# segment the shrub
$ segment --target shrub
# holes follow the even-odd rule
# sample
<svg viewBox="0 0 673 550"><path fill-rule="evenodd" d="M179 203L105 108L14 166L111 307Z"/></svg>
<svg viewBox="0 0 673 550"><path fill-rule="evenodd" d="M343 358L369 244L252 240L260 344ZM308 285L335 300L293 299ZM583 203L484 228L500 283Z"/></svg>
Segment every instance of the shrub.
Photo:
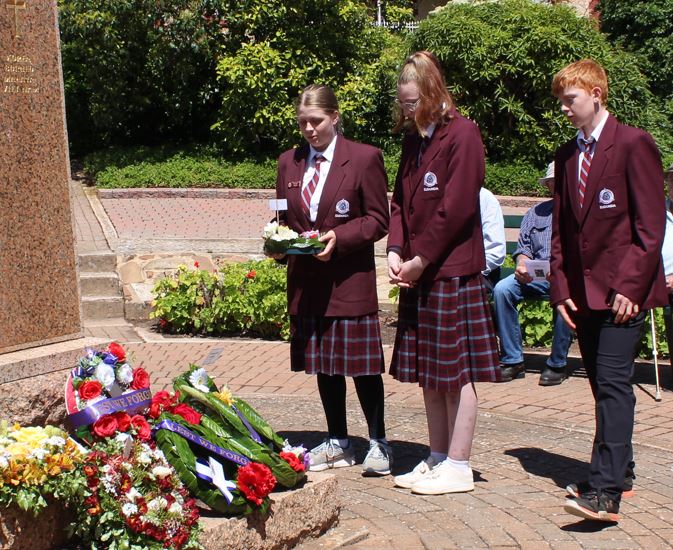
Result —
<svg viewBox="0 0 673 550"><path fill-rule="evenodd" d="M214 76L217 52L226 39L226 21L221 14L218 0L175 0L169 3L150 0L59 0L59 22L61 31L66 107L71 147L76 154L110 144L135 143L157 143L168 138L191 141L206 137L219 101Z"/></svg>
<svg viewBox="0 0 673 550"><path fill-rule="evenodd" d="M216 273L180 266L175 276L159 280L153 290L155 298L150 316L159 320L159 327L164 331L182 334L196 334L211 335L238 334L268 338L289 338L289 319L287 313L286 284L286 268L272 260L264 260L225 265Z"/></svg>
<svg viewBox="0 0 673 550"><path fill-rule="evenodd" d="M228 22L232 38L217 64L218 83L222 91L222 104L214 127L224 149L229 152L277 152L299 142L300 138L295 119L294 103L302 88L311 83L330 84L344 101L344 117L349 128L357 128L350 136L366 135L369 142L376 142L383 127L387 136L390 123L390 80L400 42L390 38L388 31L374 27L363 3L353 0L299 0L292 3L282 0L232 1L227 3Z"/></svg>
<svg viewBox="0 0 673 550"><path fill-rule="evenodd" d="M142 147L110 148L87 155L83 162L86 172L95 179L96 185L102 188L165 187L177 188L194 187L206 187L270 189L275 187L276 173L276 159L245 160L238 162L223 161L215 149L204 147L186 147L181 149L166 146L156 148Z"/></svg>
<svg viewBox="0 0 673 550"><path fill-rule="evenodd" d="M536 168L532 165L524 162L506 163L499 163L493 164L487 162L484 186L495 194L500 195L547 197L547 189L538 183L539 178L543 175L542 171Z"/></svg>
<svg viewBox="0 0 673 550"><path fill-rule="evenodd" d="M647 129L657 138L660 146L667 153L673 149L670 123L661 112L662 107L649 90L647 80L640 70L636 56L612 47L590 19L577 17L573 9L567 6L535 3L530 0L505 0L498 2L470 3L451 3L421 23L417 32L412 35L413 49L429 49L437 55L445 70L448 83L462 112L479 123L490 162L526 161L541 167L549 161L557 147L571 136L574 131L559 109L557 100L552 97L550 90L553 75L566 64L584 57L592 57L606 67L610 81L609 109L623 122Z"/></svg>
<svg viewBox="0 0 673 550"><path fill-rule="evenodd" d="M601 19L601 28L615 44L640 55L642 59L641 64L650 81L653 92L663 98L673 99L673 35L672 31L673 11L673 0L633 0L629 2L618 0L600 0L598 7Z"/></svg>

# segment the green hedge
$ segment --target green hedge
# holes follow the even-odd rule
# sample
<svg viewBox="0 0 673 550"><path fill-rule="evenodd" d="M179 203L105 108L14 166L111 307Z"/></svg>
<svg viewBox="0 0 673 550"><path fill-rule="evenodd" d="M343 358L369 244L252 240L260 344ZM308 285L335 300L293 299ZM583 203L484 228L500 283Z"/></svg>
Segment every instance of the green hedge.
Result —
<svg viewBox="0 0 673 550"><path fill-rule="evenodd" d="M224 161L213 147L193 146L185 148L165 147L152 148L144 147L122 148L109 148L86 156L83 162L85 170L99 188L142 188L165 187L173 188L208 187L257 189L274 189L276 177L276 159L245 160L238 162ZM546 190L536 182L543 172L529 164L521 162L512 164L487 164L485 186L497 195L545 196ZM389 181L389 189L392 190L399 162L400 148L395 142L384 153L384 161Z"/></svg>

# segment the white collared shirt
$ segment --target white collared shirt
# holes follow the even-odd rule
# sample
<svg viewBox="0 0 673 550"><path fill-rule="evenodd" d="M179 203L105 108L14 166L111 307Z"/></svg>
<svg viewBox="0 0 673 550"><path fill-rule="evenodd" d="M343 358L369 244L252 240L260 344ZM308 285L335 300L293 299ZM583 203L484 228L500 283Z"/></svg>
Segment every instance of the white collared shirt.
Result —
<svg viewBox="0 0 673 550"><path fill-rule="evenodd" d="M584 160L584 152L583 150L584 146L582 142L581 144L581 139L590 139L585 137L583 131L580 129L577 134L576 139L578 146L580 150L580 153L577 171L577 181L579 182L582 164ZM607 111L601 121L592 132L590 137L595 140L593 147L593 152L595 155L596 148L601 134L609 115Z"/></svg>
<svg viewBox="0 0 673 550"><path fill-rule="evenodd" d="M481 273L485 276L502 265L504 263L506 255L506 241L503 214L498 200L490 191L482 187L479 194L480 207L486 264L486 269Z"/></svg>
<svg viewBox="0 0 673 550"><path fill-rule="evenodd" d="M315 157L319 154L325 158L320 165L320 175L318 184L311 198L310 207L310 222L316 222L319 203L326 179L330 169L334 154L337 137L336 135L324 151L317 151L311 145L302 184L302 193L313 177L315 173Z"/></svg>

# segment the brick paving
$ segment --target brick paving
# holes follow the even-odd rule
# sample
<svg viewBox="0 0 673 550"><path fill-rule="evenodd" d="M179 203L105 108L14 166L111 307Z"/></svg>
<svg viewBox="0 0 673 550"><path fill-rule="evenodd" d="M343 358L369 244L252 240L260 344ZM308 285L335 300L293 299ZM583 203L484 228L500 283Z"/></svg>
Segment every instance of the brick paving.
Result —
<svg viewBox="0 0 673 550"><path fill-rule="evenodd" d="M622 505L623 521L614 527L577 521L562 510L565 484L584 477L593 428L592 399L579 359L570 359L575 373L559 387L542 388L536 382L546 355L526 354L528 369L526 377L507 384L479 384L480 412L471 466L478 473L475 493L449 496L421 497L393 487L389 478L362 478L357 467L338 470L342 504L341 523L319 540L303 545L304 550L347 546L361 549L462 548L669 548L673 530L673 483L671 479L671 452L673 448L673 384L669 363L662 364L663 401L655 403L652 364L639 363L636 376L637 414L636 432L637 494ZM173 377L192 363L203 364L219 384L227 384L236 394L248 399L286 436L309 447L318 443L325 433L324 417L313 377L289 372L289 347L287 343L234 339L126 344L134 365L143 365L151 374L155 389L168 387ZM397 457L394 474L406 471L426 455L427 433L420 389L412 384L402 384L385 375L388 436ZM355 441L358 458L362 460L366 451L366 424L349 380L349 430ZM389 361L391 350L387 346L386 357Z"/></svg>

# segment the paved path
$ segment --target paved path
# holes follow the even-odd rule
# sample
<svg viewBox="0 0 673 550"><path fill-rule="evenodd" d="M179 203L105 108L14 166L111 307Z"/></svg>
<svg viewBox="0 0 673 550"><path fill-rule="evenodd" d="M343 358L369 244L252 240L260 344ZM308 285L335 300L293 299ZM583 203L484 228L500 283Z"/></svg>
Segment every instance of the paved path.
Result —
<svg viewBox="0 0 673 550"><path fill-rule="evenodd" d="M638 398L636 430L637 495L622 505L623 521L616 527L577 521L562 510L565 484L585 476L593 428L593 407L589 388L578 358L571 361L576 373L560 387L544 388L537 385L538 374L546 356L527 353L528 376L507 384L479 384L480 412L472 464L478 476L474 494L430 497L413 496L407 491L394 488L389 478L362 478L357 467L338 470L343 508L339 526L317 541L303 545L303 549L335 548L346 542L348 547L367 549L460 548L669 548L673 535L673 483L671 476L673 441L673 386L669 365L662 365L663 402L655 403L652 368L648 363L638 364L636 394ZM284 343L237 340L202 340L188 342L127 344L133 363L149 369L156 389L168 387L172 378L192 363L204 364L219 384L227 384L237 394L248 399L286 436L309 447L317 444L324 435L324 418L313 376L289 372L289 346ZM399 383L385 375L388 436L394 446L396 458L395 474L407 471L427 454L427 434L420 390L415 385ZM366 424L349 380L349 430L355 441L358 458L362 460L366 451Z"/></svg>

